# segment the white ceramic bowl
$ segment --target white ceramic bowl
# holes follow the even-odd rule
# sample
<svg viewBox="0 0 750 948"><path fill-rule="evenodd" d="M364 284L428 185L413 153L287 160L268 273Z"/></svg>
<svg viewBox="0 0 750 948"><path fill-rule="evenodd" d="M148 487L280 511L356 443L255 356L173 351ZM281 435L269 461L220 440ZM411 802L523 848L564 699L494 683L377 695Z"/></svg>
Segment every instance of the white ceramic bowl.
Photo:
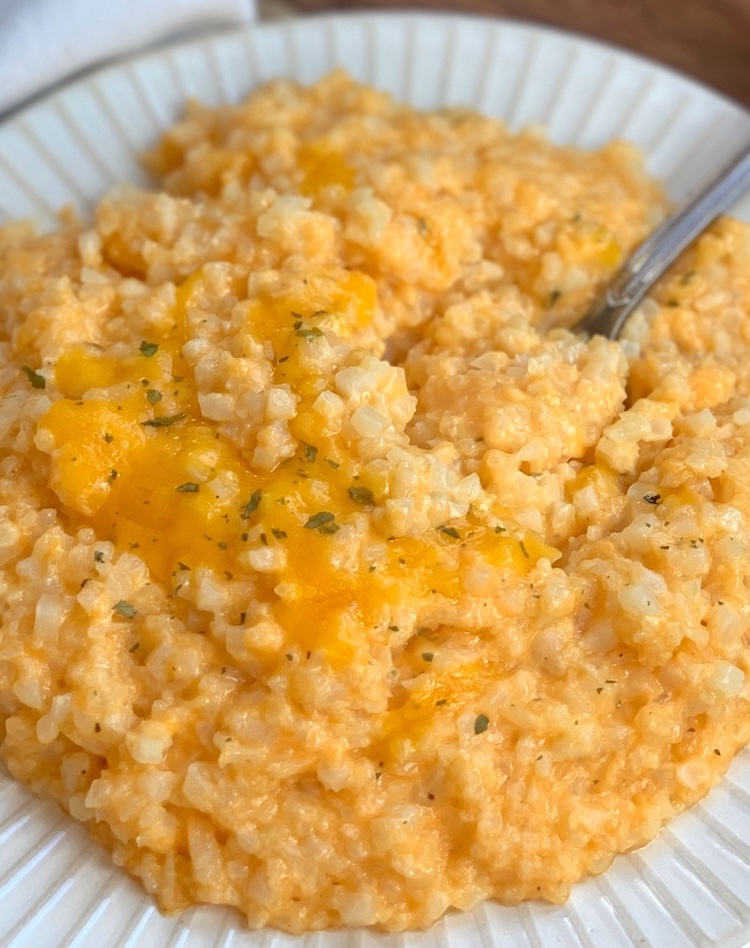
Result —
<svg viewBox="0 0 750 948"><path fill-rule="evenodd" d="M568 34L517 23L457 16L372 14L295 20L209 37L113 66L71 86L20 113L0 127L0 220L27 215L50 227L60 206L71 205L84 216L109 185L119 180L142 181L136 156L179 116L188 96L210 103L239 100L265 79L284 75L307 83L337 66L422 108L461 103L505 119L512 127L542 122L556 142L596 148L613 137L629 138L645 151L651 172L667 179L670 195L679 200L744 143L750 142L750 114L695 82L639 58ZM0 944L11 948L187 948L191 946L290 948L501 948L624 948L632 946L741 948L750 942L750 752L736 759L726 780L700 805L676 820L645 850L619 858L605 875L578 885L565 907L527 904L515 910L488 903L471 913L446 916L430 932L393 936L357 931L293 937L273 932L247 933L237 913L209 907L164 919L149 900L72 821L0 772ZM735 210L750 221L750 199Z"/></svg>

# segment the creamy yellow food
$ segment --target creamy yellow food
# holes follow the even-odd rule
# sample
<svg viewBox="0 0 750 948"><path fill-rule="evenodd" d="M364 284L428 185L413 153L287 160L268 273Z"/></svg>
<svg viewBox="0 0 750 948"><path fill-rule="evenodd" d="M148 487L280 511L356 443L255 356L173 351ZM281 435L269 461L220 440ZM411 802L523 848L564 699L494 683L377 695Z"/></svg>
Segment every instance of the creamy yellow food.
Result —
<svg viewBox="0 0 750 948"><path fill-rule="evenodd" d="M666 204L632 148L619 142L592 154L553 146L534 131L511 136L500 124L461 109L420 114L336 73L309 89L275 81L237 108L191 108L148 159L159 180L153 191L120 190L102 199L92 224L69 222L45 236L20 223L0 229L0 703L3 760L16 778L60 802L169 911L204 902L236 905L253 925L297 931L373 924L392 930L428 926L451 907L467 910L484 899L564 901L576 879L605 870L615 854L651 840L668 819L706 794L750 735L748 613L750 486L750 236L746 226L726 219L698 241L635 316L624 343L586 340L567 331L625 256L663 215Z"/></svg>

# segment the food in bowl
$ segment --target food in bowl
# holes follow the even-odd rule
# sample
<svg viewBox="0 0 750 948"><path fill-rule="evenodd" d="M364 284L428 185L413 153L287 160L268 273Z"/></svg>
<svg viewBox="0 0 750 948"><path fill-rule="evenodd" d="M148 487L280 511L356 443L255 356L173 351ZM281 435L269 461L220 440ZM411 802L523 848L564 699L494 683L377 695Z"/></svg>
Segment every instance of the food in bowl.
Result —
<svg viewBox="0 0 750 948"><path fill-rule="evenodd" d="M513 136L501 124L462 108L420 113L337 72L308 88L273 81L240 105L210 110L194 104L147 159L159 182L151 192L122 188L102 199L92 224L69 220L47 235L18 222L0 230L0 505L2 757L14 777L63 805L169 912L204 902L237 906L252 927L275 926L294 932L337 926L426 927L451 908L467 910L484 899L565 901L575 880L605 870L615 854L642 845L715 783L750 735L747 640L750 492L750 237L746 226L726 218L699 240L641 307L621 344L568 331L627 254L665 214L665 200L632 147L618 142L593 153L553 146L534 129Z"/></svg>

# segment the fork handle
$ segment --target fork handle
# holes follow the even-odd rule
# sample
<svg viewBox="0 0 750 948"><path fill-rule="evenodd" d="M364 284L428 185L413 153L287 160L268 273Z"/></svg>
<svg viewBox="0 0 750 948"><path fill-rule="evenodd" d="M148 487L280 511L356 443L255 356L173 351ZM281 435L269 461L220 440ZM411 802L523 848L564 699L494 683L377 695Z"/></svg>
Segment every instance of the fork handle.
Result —
<svg viewBox="0 0 750 948"><path fill-rule="evenodd" d="M576 331L602 335L612 339L616 339L624 323L649 289L675 259L712 221L739 199L750 186L750 146L747 146L686 204L665 219L635 251L626 262L587 315L571 328Z"/></svg>

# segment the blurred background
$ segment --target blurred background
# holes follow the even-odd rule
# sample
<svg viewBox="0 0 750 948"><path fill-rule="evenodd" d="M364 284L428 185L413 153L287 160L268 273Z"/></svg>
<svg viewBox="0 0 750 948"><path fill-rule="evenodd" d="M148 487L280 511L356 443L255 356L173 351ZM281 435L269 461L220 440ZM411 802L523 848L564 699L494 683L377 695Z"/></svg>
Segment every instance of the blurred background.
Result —
<svg viewBox="0 0 750 948"><path fill-rule="evenodd" d="M373 10L438 10L509 17L550 25L628 48L683 72L750 107L750 0L404 0L182 0L45 0L0 0L0 121L38 95L106 61L136 53L153 46L206 31L244 26L258 15L265 21L307 13Z"/></svg>
<svg viewBox="0 0 750 948"><path fill-rule="evenodd" d="M539 22L573 31L623 46L681 70L750 106L750 0L411 0L407 4L390 0L269 0L278 12L305 12L368 9L427 9L506 16Z"/></svg>

